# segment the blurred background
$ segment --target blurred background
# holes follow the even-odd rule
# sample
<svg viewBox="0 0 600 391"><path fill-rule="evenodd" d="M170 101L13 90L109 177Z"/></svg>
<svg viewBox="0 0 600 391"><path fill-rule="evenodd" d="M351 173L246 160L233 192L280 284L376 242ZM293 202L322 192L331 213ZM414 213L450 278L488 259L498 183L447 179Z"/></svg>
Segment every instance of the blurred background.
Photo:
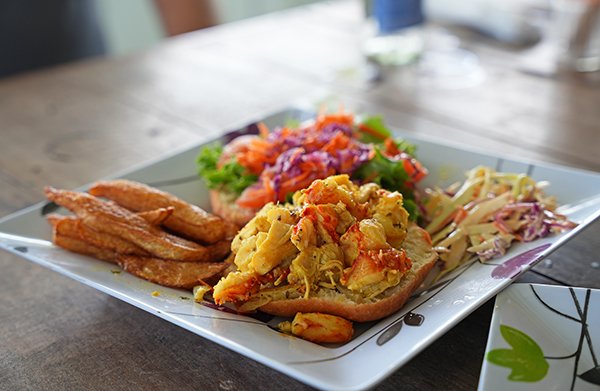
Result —
<svg viewBox="0 0 600 391"><path fill-rule="evenodd" d="M315 0L60 0L0 0L0 78L27 71L96 56L117 56L146 49L161 42L165 38L191 31L320 1ZM600 23L599 0L425 0L421 3L426 21L446 26L466 28L502 44L521 49L531 48L542 41L547 42L557 36L568 37L574 34L562 31L577 26L587 29L588 39L587 46L600 53ZM543 67L555 53L548 53L548 45L540 45L529 59L530 65L541 73L553 71ZM373 0L365 0L365 15L369 14ZM592 63L582 65L593 70L600 64ZM555 49L562 44L555 42L551 47ZM562 46L573 44L568 42Z"/></svg>
<svg viewBox="0 0 600 391"><path fill-rule="evenodd" d="M0 0L0 77L89 57L121 55L151 47L167 37L199 29L314 2L318 0L118 0Z"/></svg>
<svg viewBox="0 0 600 391"><path fill-rule="evenodd" d="M153 45L165 37L219 24L226 23L306 4L317 2L320 0L169 0L102 0L96 1L102 27L106 39L108 54L119 54L124 53Z"/></svg>

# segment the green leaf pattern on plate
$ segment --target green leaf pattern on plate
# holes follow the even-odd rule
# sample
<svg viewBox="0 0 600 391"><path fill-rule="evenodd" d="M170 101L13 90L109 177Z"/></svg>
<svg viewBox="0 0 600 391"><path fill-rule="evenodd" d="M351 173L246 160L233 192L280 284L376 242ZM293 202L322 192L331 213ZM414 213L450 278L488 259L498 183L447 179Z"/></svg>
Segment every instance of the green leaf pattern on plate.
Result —
<svg viewBox="0 0 600 391"><path fill-rule="evenodd" d="M486 359L494 364L505 367L510 368L511 372L508 378L510 381L531 382L536 382L542 380L546 375L549 369L549 365L545 358L542 350L536 342L526 334L519 330L506 325L500 325L500 331L502 336L513 349L495 349L488 352Z"/></svg>

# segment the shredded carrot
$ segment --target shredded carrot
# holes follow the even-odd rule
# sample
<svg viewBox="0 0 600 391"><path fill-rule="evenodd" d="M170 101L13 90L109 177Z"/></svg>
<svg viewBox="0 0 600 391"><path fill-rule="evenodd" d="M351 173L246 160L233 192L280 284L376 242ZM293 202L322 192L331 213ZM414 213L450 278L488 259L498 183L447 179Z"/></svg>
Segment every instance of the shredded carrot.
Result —
<svg viewBox="0 0 600 391"><path fill-rule="evenodd" d="M282 194L286 195L299 189L302 189L307 187L317 178L310 176L306 176L306 178L299 180L298 178L294 178L292 183L292 180L289 180L289 183L284 183L282 186Z"/></svg>
<svg viewBox="0 0 600 391"><path fill-rule="evenodd" d="M326 126L335 123L348 125L352 125L354 122L354 115L347 113L338 113L340 114L319 115L316 120L315 128L319 130L324 128Z"/></svg>
<svg viewBox="0 0 600 391"><path fill-rule="evenodd" d="M329 153L333 153L337 150L342 150L347 148L350 143L350 138L341 132L336 134L329 142L322 147L322 150Z"/></svg>
<svg viewBox="0 0 600 391"><path fill-rule="evenodd" d="M275 194L275 192L272 185L271 179L265 176L264 178L263 176L263 180L262 182L267 193L268 194Z"/></svg>
<svg viewBox="0 0 600 391"><path fill-rule="evenodd" d="M296 184L301 182L305 179L309 177L310 173L310 171L306 171L300 174L300 175L293 178L289 179L281 184L281 188L284 189L289 189L294 188Z"/></svg>
<svg viewBox="0 0 600 391"><path fill-rule="evenodd" d="M387 146L387 140L388 138L365 124L359 124L358 126L361 131L368 134L381 140L386 140L386 148Z"/></svg>
<svg viewBox="0 0 600 391"><path fill-rule="evenodd" d="M413 158L406 158L403 162L403 166L405 170L409 176L413 181L413 182L417 182L424 178L427 175L428 171L422 166L420 162Z"/></svg>
<svg viewBox="0 0 600 391"><path fill-rule="evenodd" d="M251 186L245 190L240 197L236 200L236 204L241 207L252 208L259 208L273 200L269 195L264 188Z"/></svg>
<svg viewBox="0 0 600 391"><path fill-rule="evenodd" d="M266 138L270 132L268 128L263 122L259 122L258 125L259 133L261 137Z"/></svg>
<svg viewBox="0 0 600 391"><path fill-rule="evenodd" d="M401 152L392 138L388 137L389 138L385 138L384 144L385 148L385 152L390 156L395 156L399 154Z"/></svg>
<svg viewBox="0 0 600 391"><path fill-rule="evenodd" d="M454 217L453 220L456 224L459 224L468 214L468 213L463 207L459 207L461 208L458 208Z"/></svg>

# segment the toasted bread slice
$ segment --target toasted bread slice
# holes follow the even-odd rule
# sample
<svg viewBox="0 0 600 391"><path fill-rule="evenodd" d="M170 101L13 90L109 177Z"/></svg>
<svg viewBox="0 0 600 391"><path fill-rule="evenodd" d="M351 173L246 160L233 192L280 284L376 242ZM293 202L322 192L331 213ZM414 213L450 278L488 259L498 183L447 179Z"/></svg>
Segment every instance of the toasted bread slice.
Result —
<svg viewBox="0 0 600 391"><path fill-rule="evenodd" d="M212 212L225 220L229 221L240 227L244 226L247 223L255 216L259 209L245 208L238 206L235 202L235 196L218 190L210 190L210 197Z"/></svg>
<svg viewBox="0 0 600 391"><path fill-rule="evenodd" d="M328 296L319 295L314 297L280 300L272 301L260 307L259 310L277 316L291 317L300 312L320 312L340 316L353 321L363 322L380 319L397 311L404 305L414 291L419 287L435 264L438 255L432 248L430 236L426 231L415 225L410 225L408 234L402 246L412 261L412 268L403 278L397 286L390 288L374 298L358 302L340 292L329 292ZM325 292L322 289L319 293Z"/></svg>

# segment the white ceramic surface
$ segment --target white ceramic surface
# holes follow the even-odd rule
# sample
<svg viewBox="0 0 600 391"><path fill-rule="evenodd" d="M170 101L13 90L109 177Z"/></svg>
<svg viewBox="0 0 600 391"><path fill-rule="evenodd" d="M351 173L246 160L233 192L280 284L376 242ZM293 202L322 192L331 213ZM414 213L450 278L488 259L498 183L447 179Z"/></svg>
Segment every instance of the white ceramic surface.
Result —
<svg viewBox="0 0 600 391"><path fill-rule="evenodd" d="M600 356L600 290L533 284L514 284L502 292L497 296L479 386L480 391L503 390L543 391L554 390L600 390L600 367L598 363Z"/></svg>
<svg viewBox="0 0 600 391"><path fill-rule="evenodd" d="M341 346L321 346L281 334L269 327L265 321L220 311L192 302L190 293L161 287L124 273L118 273L115 266L53 247L50 243L50 229L42 215L51 205L38 204L0 220L0 247L112 295L191 331L318 388L329 389L363 389L373 386L405 363L474 310L511 283L514 278L547 255L600 215L600 174L554 166L519 162L443 145L433 141L409 139L418 145L418 157L431 172L427 182L443 185L462 179L465 171L477 165L489 165L500 170L516 170L529 173L537 180L549 180L552 184L547 191L557 196L563 212L581 225L568 233L514 246L506 255L487 264L472 263L450 274L443 281L409 301L402 310L380 321L356 326L356 336L348 343ZM194 146L172 156L121 175L115 175L151 184L205 208L209 206L206 188L196 175L195 158L200 146ZM264 119L268 126L280 125L290 118L306 119L310 114L296 110L288 110ZM160 291L160 297L151 296L152 291ZM278 319L272 319L269 324L275 324Z"/></svg>

